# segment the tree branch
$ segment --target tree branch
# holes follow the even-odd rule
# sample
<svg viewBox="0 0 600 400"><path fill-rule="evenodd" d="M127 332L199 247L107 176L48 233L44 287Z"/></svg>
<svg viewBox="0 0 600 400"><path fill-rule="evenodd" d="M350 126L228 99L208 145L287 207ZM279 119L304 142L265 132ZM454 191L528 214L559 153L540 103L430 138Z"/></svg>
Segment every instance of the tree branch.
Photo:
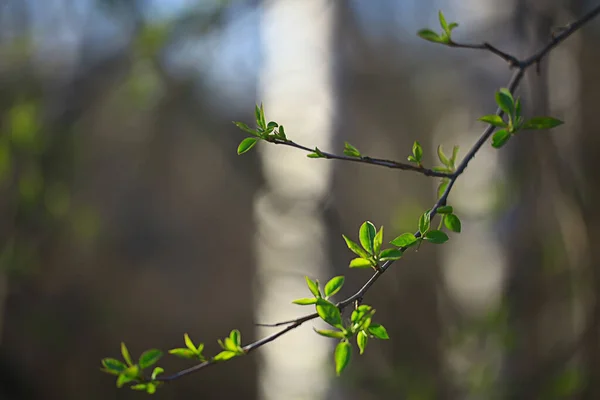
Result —
<svg viewBox="0 0 600 400"><path fill-rule="evenodd" d="M578 20L568 25L557 34L552 36L551 41L539 51L527 59L520 60L513 56L503 52L486 43L479 45L460 44L452 42L450 46L457 47L488 50L502 58L516 69L507 86L512 94L517 89L527 69L533 65L538 63L555 47L588 22L600 14L600 4ZM469 163L488 140L496 128L490 124L482 133L452 174L444 174L407 164L403 164L392 161L368 158L356 158L323 153L327 158L358 162L420 172L428 176L445 177L449 178L449 182L444 192L434 205L430 211L430 216L434 218L439 207L445 205L454 184L466 169ZM296 319L269 325L263 324L259 325L275 327L287 325L285 328L264 338L243 347L244 353L249 353L275 340L281 336L309 321L319 317L317 313L312 313ZM355 294L336 304L341 311L353 303L360 303L369 290L395 261L386 261ZM157 377L156 381L166 382L175 380L220 362L219 361L210 360L168 376ZM313 152L314 150L292 142L276 139L273 143L286 145L306 151ZM496 115L503 116L503 110L497 109ZM421 237L420 231L416 231L415 237ZM398 248L403 253L407 248Z"/></svg>

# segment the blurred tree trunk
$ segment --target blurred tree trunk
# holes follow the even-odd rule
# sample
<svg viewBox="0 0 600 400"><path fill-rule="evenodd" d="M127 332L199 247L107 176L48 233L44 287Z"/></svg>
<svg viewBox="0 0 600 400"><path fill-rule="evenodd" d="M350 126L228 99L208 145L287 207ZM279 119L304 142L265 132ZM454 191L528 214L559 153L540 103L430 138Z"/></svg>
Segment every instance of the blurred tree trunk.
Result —
<svg viewBox="0 0 600 400"><path fill-rule="evenodd" d="M332 163L307 158L306 154L296 149L259 143L266 185L255 201L257 270L256 287L257 319L261 322L278 322L305 314L309 309L290 304L293 299L310 296L303 275L318 279L323 283L332 277L328 249L328 232L325 224L322 205L330 189ZM262 39L263 45L262 68L259 79L259 101L264 103L267 121L274 120L285 126L289 138L310 147L331 148L332 122L336 107L332 81L332 63L333 55L332 36L337 6L327 0L298 0L288 1L268 0L263 3ZM333 370L333 341L316 336L312 330L311 322L261 349L259 365L259 399L329 399L330 373L324 372ZM258 328L258 336L264 336L273 332L272 328Z"/></svg>

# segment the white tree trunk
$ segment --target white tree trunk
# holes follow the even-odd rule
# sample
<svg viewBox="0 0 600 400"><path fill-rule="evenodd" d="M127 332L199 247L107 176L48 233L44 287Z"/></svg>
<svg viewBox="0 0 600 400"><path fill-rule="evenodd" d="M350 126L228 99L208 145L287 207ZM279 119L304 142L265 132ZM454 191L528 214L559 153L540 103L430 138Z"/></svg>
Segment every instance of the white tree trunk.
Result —
<svg viewBox="0 0 600 400"><path fill-rule="evenodd" d="M255 201L257 265L256 297L258 322L276 322L314 312L314 307L303 307L291 304L292 299L310 296L303 275L324 280L332 276L326 246L326 228L321 217L320 206L329 189L331 178L331 162L309 159L304 152L282 146L262 145L260 151L266 185ZM332 132L333 101L331 73L333 17L332 2L325 0L264 0L263 5L262 34L263 54L258 97L264 104L267 121L274 120L284 125L289 138L308 146L330 147ZM332 341L318 336L311 330L315 323L308 324L264 347L260 352L259 371L259 399L325 399L329 384L329 372L333 370ZM260 337L273 333L273 328L259 328L257 333Z"/></svg>

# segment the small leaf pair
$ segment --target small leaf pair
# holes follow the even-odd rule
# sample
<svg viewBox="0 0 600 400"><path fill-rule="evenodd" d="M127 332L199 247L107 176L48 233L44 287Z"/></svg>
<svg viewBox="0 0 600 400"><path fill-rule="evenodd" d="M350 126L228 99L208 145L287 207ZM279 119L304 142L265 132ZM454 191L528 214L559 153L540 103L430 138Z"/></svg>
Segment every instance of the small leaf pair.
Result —
<svg viewBox="0 0 600 400"><path fill-rule="evenodd" d="M255 114L257 129L253 129L243 122L232 122L241 130L252 135L254 137L249 137L242 140L242 142L238 145L237 152L238 155L244 154L253 148L259 140L273 141L273 139L277 139L287 141L284 127L276 122L272 121L267 124L266 122L263 105L261 103L260 108L257 104L255 107ZM275 131L276 127L279 130Z"/></svg>
<svg viewBox="0 0 600 400"><path fill-rule="evenodd" d="M169 353L181 358L190 359L197 359L203 362L207 360L205 358L202 354L204 348L204 344L200 343L197 347L186 332L184 335L184 342L187 348L177 348L169 350Z"/></svg>
<svg viewBox="0 0 600 400"><path fill-rule="evenodd" d="M535 117L525 121L521 113L521 103L519 97L515 100L511 92L506 88L501 88L495 95L496 102L501 110L504 112L508 119L506 122L501 116L494 114L482 116L479 120L501 129L495 132L492 138L492 147L499 148L503 147L514 134L521 130L530 130L551 129L564 123L560 120L550 117Z"/></svg>
<svg viewBox="0 0 600 400"><path fill-rule="evenodd" d="M426 40L437 43L444 44L452 44L451 33L453 29L459 26L458 23L454 22L448 24L442 11L440 10L438 14L440 25L443 33L439 34L429 29L423 29L418 32L418 36Z"/></svg>
<svg viewBox="0 0 600 400"><path fill-rule="evenodd" d="M303 298L294 300L292 303L300 305L308 305L317 304L318 299L322 298L327 299L329 298L341 290L345 280L344 276L338 276L334 277L328 281L324 288L324 292L322 295L321 293L318 280L311 280L307 275L305 278L308 287L311 292L315 297L311 298Z"/></svg>
<svg viewBox="0 0 600 400"><path fill-rule="evenodd" d="M377 270L379 268L378 263L387 261L396 260L402 257L402 252L396 249L390 248L381 250L383 239L383 226L378 232L372 222L366 221L361 226L359 230L359 238L360 246L346 236L342 235L346 243L347 247L359 257L350 261L349 268L373 268Z"/></svg>
<svg viewBox="0 0 600 400"><path fill-rule="evenodd" d="M230 332L229 338L228 336L223 340L218 340L219 344L223 350L219 353L212 359L215 361L225 361L237 356L245 355L245 351L241 346L241 334L239 330L235 329Z"/></svg>

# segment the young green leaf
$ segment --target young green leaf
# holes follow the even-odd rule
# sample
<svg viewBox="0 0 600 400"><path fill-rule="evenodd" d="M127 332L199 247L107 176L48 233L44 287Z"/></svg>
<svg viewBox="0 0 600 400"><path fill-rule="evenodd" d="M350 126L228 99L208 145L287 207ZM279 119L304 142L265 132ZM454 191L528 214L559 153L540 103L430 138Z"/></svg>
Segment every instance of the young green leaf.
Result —
<svg viewBox="0 0 600 400"><path fill-rule="evenodd" d="M527 121L523 124L522 129L530 130L545 129L550 129L560 125L564 123L564 122L554 118L550 117L534 117Z"/></svg>
<svg viewBox="0 0 600 400"><path fill-rule="evenodd" d="M424 235L424 239L432 243L437 244L441 244L447 241L449 239L448 238L447 234L441 231L437 230L433 230L426 232Z"/></svg>
<svg viewBox="0 0 600 400"><path fill-rule="evenodd" d="M316 298L301 298L292 301L293 304L302 305L309 305L316 304L317 300Z"/></svg>
<svg viewBox="0 0 600 400"><path fill-rule="evenodd" d="M343 329L341 317L341 313L336 305L324 299L320 298L317 301L316 310L320 318L332 326L337 327L335 328Z"/></svg>
<svg viewBox="0 0 600 400"><path fill-rule="evenodd" d="M500 116L493 114L489 115L486 115L478 119L478 120L492 125L496 127L500 127L503 128L508 126Z"/></svg>
<svg viewBox="0 0 600 400"><path fill-rule="evenodd" d="M315 147L315 149L313 152L308 154L307 157L312 158L327 158L327 156L317 147Z"/></svg>
<svg viewBox="0 0 600 400"><path fill-rule="evenodd" d="M495 148L500 148L506 144L510 138L511 137L511 133L504 129L495 132L492 138L492 146Z"/></svg>
<svg viewBox="0 0 600 400"><path fill-rule="evenodd" d="M104 368L103 371L110 374L114 375L118 375L127 369L127 365L120 361L116 359L112 358L105 358L101 360L101 362Z"/></svg>
<svg viewBox="0 0 600 400"><path fill-rule="evenodd" d="M359 348L359 351L361 355L364 353L368 340L368 336L363 329L357 335L357 344Z"/></svg>
<svg viewBox="0 0 600 400"><path fill-rule="evenodd" d="M282 125L280 125L278 131L278 137L283 140L287 140L287 137L285 133L284 126Z"/></svg>
<svg viewBox="0 0 600 400"><path fill-rule="evenodd" d="M229 337L236 346L237 347L241 346L241 334L239 330L235 329L230 332L230 336Z"/></svg>
<svg viewBox="0 0 600 400"><path fill-rule="evenodd" d="M177 348L173 349L169 349L168 353L181 358L188 359L193 359L197 358L197 354L196 351L188 349L189 348Z"/></svg>
<svg viewBox="0 0 600 400"><path fill-rule="evenodd" d="M461 231L461 222L459 218L454 214L447 214L444 219L444 223L447 229L454 232L460 233Z"/></svg>
<svg viewBox="0 0 600 400"><path fill-rule="evenodd" d="M380 253L382 244L383 242L383 226L382 226L375 236L373 244L373 250L375 255L377 255Z"/></svg>
<svg viewBox="0 0 600 400"><path fill-rule="evenodd" d="M419 230L422 235L426 233L430 228L430 215L428 211L421 215L421 216L419 220Z"/></svg>
<svg viewBox="0 0 600 400"><path fill-rule="evenodd" d="M449 168L452 167L452 163L451 162L444 153L441 145L438 145L437 150L438 157L441 163Z"/></svg>
<svg viewBox="0 0 600 400"><path fill-rule="evenodd" d="M457 160L457 156L459 151L459 146L457 145L456 144L453 148L453 150L451 160L452 164L455 165Z"/></svg>
<svg viewBox="0 0 600 400"><path fill-rule="evenodd" d="M155 367L151 375L151 379L154 380L156 379L158 375L163 373L164 371L165 370L161 367Z"/></svg>
<svg viewBox="0 0 600 400"><path fill-rule="evenodd" d="M450 180L447 178L443 178L438 186L437 192L438 198L441 198L445 192L449 184Z"/></svg>
<svg viewBox="0 0 600 400"><path fill-rule="evenodd" d="M443 13L440 9L438 13L440 25L445 33L449 36L450 36L450 30Z"/></svg>
<svg viewBox="0 0 600 400"><path fill-rule="evenodd" d="M515 108L514 101L512 94L505 88L501 88L497 93L496 91L495 98L497 103L501 110L503 110L508 116L511 121L513 119L514 113Z"/></svg>
<svg viewBox="0 0 600 400"><path fill-rule="evenodd" d="M312 294L316 297L321 297L318 280L312 281L308 276L304 276L308 287Z"/></svg>
<svg viewBox="0 0 600 400"><path fill-rule="evenodd" d="M415 243L416 243L417 239L413 233L405 233L393 239L390 243L397 247L407 248L408 247Z"/></svg>
<svg viewBox="0 0 600 400"><path fill-rule="evenodd" d="M338 377L347 366L350 361L352 348L349 342L342 340L337 346L335 350L335 359L336 373Z"/></svg>
<svg viewBox="0 0 600 400"><path fill-rule="evenodd" d="M278 127L279 125L278 123L274 121L270 121L267 125L268 130L269 128L273 128L273 129Z"/></svg>
<svg viewBox="0 0 600 400"><path fill-rule="evenodd" d="M459 26L459 24L455 22L448 24L448 27L451 32L454 28L455 28Z"/></svg>
<svg viewBox="0 0 600 400"><path fill-rule="evenodd" d="M396 260L400 259L404 253L400 250L391 248L390 249L386 249L382 251L380 255L380 261Z"/></svg>
<svg viewBox="0 0 600 400"><path fill-rule="evenodd" d="M374 266L374 265L370 260L363 258L355 258L350 261L349 267L352 268L370 268Z"/></svg>
<svg viewBox="0 0 600 400"><path fill-rule="evenodd" d="M369 258L369 254L367 252L360 248L358 244L354 242L344 235L342 235L345 241L348 248L357 255L363 258L367 259Z"/></svg>
<svg viewBox="0 0 600 400"><path fill-rule="evenodd" d="M438 207L437 212L439 214L451 214L453 211L453 207L451 206L449 206L445 205L447 206L442 206Z"/></svg>
<svg viewBox="0 0 600 400"><path fill-rule="evenodd" d="M249 151L256 144L258 139L256 138L245 138L245 139L241 141L237 149L237 155L241 155Z"/></svg>
<svg viewBox="0 0 600 400"><path fill-rule="evenodd" d="M250 134L254 136L260 137L260 136L259 132L247 126L245 123L241 122L234 122L236 121L232 122L240 129L245 132Z"/></svg>
<svg viewBox="0 0 600 400"><path fill-rule="evenodd" d="M368 329L369 334L373 336L378 339L385 339L383 340L389 339L389 337L387 331L383 325L377 324L371 324Z"/></svg>
<svg viewBox="0 0 600 400"><path fill-rule="evenodd" d="M129 367L118 376L117 381L117 387L121 388L124 385L137 379L138 379L139 372L139 368L137 365L133 365Z"/></svg>
<svg viewBox="0 0 600 400"><path fill-rule="evenodd" d="M219 353L213 358L216 361L225 361L237 356L238 355L240 355L236 352L225 350L224 350Z"/></svg>
<svg viewBox="0 0 600 400"><path fill-rule="evenodd" d="M343 152L346 156L360 158L361 156L361 154L359 150L355 147L350 144L351 143L345 142L345 144Z"/></svg>
<svg viewBox="0 0 600 400"><path fill-rule="evenodd" d="M155 349L151 349L146 351L140 356L140 357L138 361L139 366L142 370L143 369L147 368L155 364L161 358L163 354L161 350Z"/></svg>
<svg viewBox="0 0 600 400"><path fill-rule="evenodd" d="M417 32L417 35L423 39L436 43L443 43L443 38L440 36L435 32L429 29L422 29Z"/></svg>
<svg viewBox="0 0 600 400"><path fill-rule="evenodd" d="M184 335L184 341L188 349L189 349L195 352L196 351L196 347L195 345L186 332Z"/></svg>
<svg viewBox="0 0 600 400"><path fill-rule="evenodd" d="M376 235L376 229L374 225L369 221L365 221L361 226L359 232L359 239L362 246L369 254L373 254L374 246L374 239Z"/></svg>
<svg viewBox="0 0 600 400"><path fill-rule="evenodd" d="M331 297L332 296L338 292L342 287L345 279L344 276L337 276L328 281L324 288L324 293L327 298Z"/></svg>
<svg viewBox="0 0 600 400"><path fill-rule="evenodd" d="M419 163L421 162L423 154L423 150L422 147L418 141L415 141L412 148L414 159Z"/></svg>
<svg viewBox="0 0 600 400"><path fill-rule="evenodd" d="M343 339L345 336L343 332L342 331L324 330L320 330L314 329L316 333L323 336L336 339Z"/></svg>
<svg viewBox="0 0 600 400"><path fill-rule="evenodd" d="M132 360L129 352L124 342L122 342L121 345L121 353L128 366L133 366Z"/></svg>

